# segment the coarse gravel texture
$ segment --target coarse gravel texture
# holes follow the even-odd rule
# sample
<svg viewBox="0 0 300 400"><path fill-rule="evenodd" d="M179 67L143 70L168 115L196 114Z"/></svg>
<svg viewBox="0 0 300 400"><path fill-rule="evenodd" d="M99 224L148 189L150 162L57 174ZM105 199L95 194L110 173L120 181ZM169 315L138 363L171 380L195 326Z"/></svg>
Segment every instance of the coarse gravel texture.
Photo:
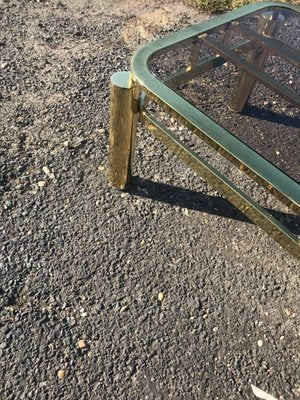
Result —
<svg viewBox="0 0 300 400"><path fill-rule="evenodd" d="M171 155L140 126L137 140L135 180L129 192L121 193L109 187L107 180L109 109L109 81L113 71L128 70L132 54L139 44L189 25L208 17L180 3L168 0L128 1L75 0L49 1L0 0L0 198L0 399L254 399L250 383L283 400L299 398L299 263L258 228L249 222L215 191Z"/></svg>

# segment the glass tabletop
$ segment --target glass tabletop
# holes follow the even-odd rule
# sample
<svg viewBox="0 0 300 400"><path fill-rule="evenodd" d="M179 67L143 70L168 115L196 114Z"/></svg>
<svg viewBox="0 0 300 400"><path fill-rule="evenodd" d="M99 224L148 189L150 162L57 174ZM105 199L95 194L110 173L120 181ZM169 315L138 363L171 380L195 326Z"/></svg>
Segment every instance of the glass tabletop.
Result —
<svg viewBox="0 0 300 400"><path fill-rule="evenodd" d="M300 97L300 19L297 10L284 7L274 6L254 12L212 28L155 52L147 63L151 74L203 113L230 132L297 182L300 182L300 115L299 111Z"/></svg>

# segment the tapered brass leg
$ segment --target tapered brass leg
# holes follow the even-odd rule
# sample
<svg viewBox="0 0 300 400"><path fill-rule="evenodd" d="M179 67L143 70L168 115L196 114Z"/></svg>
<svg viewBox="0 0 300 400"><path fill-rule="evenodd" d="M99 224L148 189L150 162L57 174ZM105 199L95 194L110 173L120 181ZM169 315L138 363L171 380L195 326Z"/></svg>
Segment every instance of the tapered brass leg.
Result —
<svg viewBox="0 0 300 400"><path fill-rule="evenodd" d="M251 94L256 79L244 72L241 71L235 84L231 98L229 102L229 108L236 112L242 112ZM257 32L265 36L274 37L278 34L281 26L285 19L282 14L274 11L269 11L262 14ZM262 69L268 57L268 51L261 47L256 47L254 44L254 48L248 54L247 61L252 64L258 69Z"/></svg>
<svg viewBox="0 0 300 400"><path fill-rule="evenodd" d="M109 180L111 185L121 190L125 189L129 185L133 163L135 138L139 108L139 95L133 85L130 72L116 72L111 78L110 120L109 151Z"/></svg>

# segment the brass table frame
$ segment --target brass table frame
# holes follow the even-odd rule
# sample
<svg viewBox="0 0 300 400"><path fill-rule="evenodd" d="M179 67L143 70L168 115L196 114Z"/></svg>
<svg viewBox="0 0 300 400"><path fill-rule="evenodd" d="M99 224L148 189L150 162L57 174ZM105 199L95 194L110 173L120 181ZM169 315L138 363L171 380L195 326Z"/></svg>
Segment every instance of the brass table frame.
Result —
<svg viewBox="0 0 300 400"><path fill-rule="evenodd" d="M300 62L299 51L280 42L275 37L280 22L280 15L274 18L274 7L279 7L299 14L300 7L276 2L262 2L246 6L145 45L136 52L132 60L130 72L118 72L112 76L111 81L110 151L109 156L110 167L109 178L111 185L122 190L129 186L133 162L135 136L138 118L153 135L163 143L175 154L255 223L259 226L299 261L300 259L300 237L292 232L206 161L183 143L172 131L147 111L146 106L148 99L153 100L210 146L249 176L297 214L300 215L300 185L290 177L176 93L172 88L173 83L188 81L203 72L229 61L238 66L241 72L229 106L234 110L241 111L248 99L255 81L259 81L294 104L300 105L300 99L293 91L278 82L264 72L260 71L269 53L279 55L299 68ZM192 39L196 41L202 40L218 54L216 56L197 64L192 54L190 67L169 78L167 82L159 81L149 70L148 65L150 58L169 49L173 49ZM235 52L212 38L208 35L220 26L229 26L260 44L263 49L258 55L255 49L248 53L250 58L245 60ZM235 20L263 10L267 17L256 33ZM248 46L246 41L240 46ZM273 15L268 18L270 10Z"/></svg>

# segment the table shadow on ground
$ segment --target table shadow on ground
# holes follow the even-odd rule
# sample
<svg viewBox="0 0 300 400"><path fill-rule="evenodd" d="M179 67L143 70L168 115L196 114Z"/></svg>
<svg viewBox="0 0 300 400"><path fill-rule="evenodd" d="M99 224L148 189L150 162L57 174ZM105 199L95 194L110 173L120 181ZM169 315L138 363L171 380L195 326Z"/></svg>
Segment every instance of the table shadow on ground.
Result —
<svg viewBox="0 0 300 400"><path fill-rule="evenodd" d="M136 176L133 177L131 187L126 191L129 193L144 198L146 198L165 203L175 206L218 216L251 224L254 223L228 201L222 197L207 195L193 190L185 189L167 184L140 178ZM291 230L294 234L299 235L300 233L300 217L296 215L265 208L265 210Z"/></svg>
<svg viewBox="0 0 300 400"><path fill-rule="evenodd" d="M264 120L283 125L288 127L292 127L299 128L300 126L300 120L298 116L289 116L272 111L265 108L261 108L257 106L253 105L247 105L243 113L243 115L247 115L250 117L254 117L261 120Z"/></svg>

